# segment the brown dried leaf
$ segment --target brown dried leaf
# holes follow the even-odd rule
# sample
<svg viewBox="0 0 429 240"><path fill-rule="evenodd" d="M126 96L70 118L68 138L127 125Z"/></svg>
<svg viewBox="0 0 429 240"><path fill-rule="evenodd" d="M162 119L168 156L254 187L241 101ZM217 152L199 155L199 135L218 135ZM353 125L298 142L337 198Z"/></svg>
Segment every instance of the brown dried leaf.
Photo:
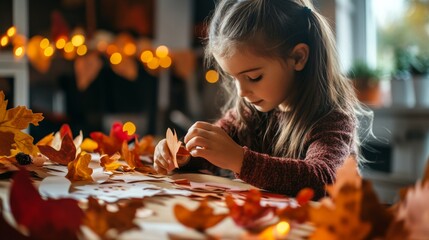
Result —
<svg viewBox="0 0 429 240"><path fill-rule="evenodd" d="M88 203L83 222L83 224L87 226L104 240L109 229L115 229L119 233L136 228L140 227L134 223L134 219L136 214L136 210L144 206L144 205L141 199L130 200L122 203L113 204L118 210L114 212L108 210L108 205L104 203L100 203L97 199L90 197L88 199Z"/></svg>
<svg viewBox="0 0 429 240"><path fill-rule="evenodd" d="M61 143L61 147L59 151L50 146L39 146L40 152L50 159L52 161L58 163L62 165L67 165L76 158L76 148L72 139L67 133L63 138Z"/></svg>

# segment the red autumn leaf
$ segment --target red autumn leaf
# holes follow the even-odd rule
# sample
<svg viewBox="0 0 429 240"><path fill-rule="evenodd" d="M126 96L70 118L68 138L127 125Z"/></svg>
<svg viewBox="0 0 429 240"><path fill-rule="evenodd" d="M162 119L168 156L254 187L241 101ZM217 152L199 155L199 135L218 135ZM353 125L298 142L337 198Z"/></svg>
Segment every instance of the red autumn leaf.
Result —
<svg viewBox="0 0 429 240"><path fill-rule="evenodd" d="M0 236L1 236L7 239L22 240L27 239L31 239L21 233L16 229L9 224L3 216L3 206L2 199L0 199Z"/></svg>
<svg viewBox="0 0 429 240"><path fill-rule="evenodd" d="M73 135L70 127L68 124L63 124L60 128L60 130L59 130L61 138L62 138L66 135L69 135L71 139L73 139Z"/></svg>
<svg viewBox="0 0 429 240"><path fill-rule="evenodd" d="M144 206L142 199L130 200L121 204L117 203L118 210L114 212L109 211L106 204L99 203L97 199L90 197L88 199L88 203L87 208L85 212L85 216L83 220L83 224L89 227L89 228L103 239L105 239L105 236L108 230L112 229L116 229L118 233L119 233L136 228L140 228L134 222L136 211L140 208Z"/></svg>
<svg viewBox="0 0 429 240"><path fill-rule="evenodd" d="M275 208L271 206L261 206L261 192L257 189L250 189L242 206L237 204L234 199L231 195L226 195L225 200L226 204L229 209L231 217L237 225L245 228L251 230L255 230L260 228L270 223L270 221L274 219L274 212Z"/></svg>
<svg viewBox="0 0 429 240"><path fill-rule="evenodd" d="M98 145L97 149L95 149L95 152L102 154L112 155L117 152L121 152L122 144L124 141L127 142L137 136L133 135L129 136L126 131L123 130L123 126L122 123L116 122L112 125L109 136L108 136L101 132L94 132L90 133L90 135L91 139L95 141Z"/></svg>
<svg viewBox="0 0 429 240"><path fill-rule="evenodd" d="M16 223L28 229L31 239L77 239L77 235L80 231L80 226L84 215L76 200L72 199L49 199L43 200L32 183L28 171L22 169L14 175L10 190L10 205L11 211Z"/></svg>
<svg viewBox="0 0 429 240"><path fill-rule="evenodd" d="M179 204L174 205L174 214L177 220L182 224L190 228L194 229L198 231L203 232L207 229L214 226L223 220L229 214L214 214L213 208L209 206L207 198L205 198L195 210L190 210Z"/></svg>
<svg viewBox="0 0 429 240"><path fill-rule="evenodd" d="M10 149L18 149L23 152L27 154L35 156L39 151L37 147L33 143L33 137L21 131L27 128L31 122L34 126L38 126L38 124L43 118L42 113L34 113L29 109L23 106L20 106L7 110L7 105L8 101L5 98L3 91L0 91L0 156L10 156Z"/></svg>
<svg viewBox="0 0 429 240"><path fill-rule="evenodd" d="M61 143L61 147L59 151L50 146L39 146L40 152L50 159L51 161L64 165L68 165L69 162L73 161L76 157L76 148L72 139L67 133L63 138Z"/></svg>

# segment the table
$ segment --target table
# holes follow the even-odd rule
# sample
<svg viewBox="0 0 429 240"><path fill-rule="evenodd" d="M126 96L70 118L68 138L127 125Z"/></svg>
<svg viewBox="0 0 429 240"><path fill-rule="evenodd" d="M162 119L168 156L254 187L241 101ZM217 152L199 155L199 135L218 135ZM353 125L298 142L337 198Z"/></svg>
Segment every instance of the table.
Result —
<svg viewBox="0 0 429 240"><path fill-rule="evenodd" d="M135 222L141 229L130 230L122 233L116 238L123 239L206 239L209 237L224 239L246 239L252 236L257 240L256 236L251 235L245 230L235 224L231 217L228 217L215 226L207 230L205 235L183 225L176 220L173 211L174 204L180 204L189 209L193 209L197 208L202 198L186 196L183 194L174 194L170 192L167 194L158 193L153 196L147 196L142 198L144 205L143 209L152 214L144 217L136 217ZM137 186L143 186L143 184L151 184L166 192L175 190L179 190L176 183L184 179L197 186L206 185L221 187L230 186L232 191L244 193L250 189L255 187L243 182L205 174L175 174L168 176L163 180L159 181L144 180L140 182L134 179L143 178L144 175L136 172L131 172L127 173L110 175L108 179L127 179L131 181L120 183L125 187L131 187L126 191L130 191L133 184ZM58 186L62 189L75 189L68 192L71 192L81 187L87 187L91 185L103 185L92 183L71 183L63 176L66 170L66 166L53 165L42 167L36 171L39 175L43 175L43 180L34 181L34 184L42 195L61 198L61 191L56 190L51 184ZM8 205L10 182L7 178L6 180L0 180L0 197L3 201L3 209L5 209L5 216L10 222L12 219ZM209 203L214 210L216 214L227 213L229 211L223 199L223 193L219 193L217 197L212 197ZM303 239L311 233L312 228L307 225L295 229L290 233L288 239ZM287 198L273 198L263 200L282 207L288 202ZM94 236L86 234L84 239L92 239ZM93 175L96 180L96 176L98 171L94 171ZM75 195L69 195L75 198L80 198ZM67 182L71 187L67 188ZM201 189L199 193L204 193ZM109 196L104 199L109 200Z"/></svg>

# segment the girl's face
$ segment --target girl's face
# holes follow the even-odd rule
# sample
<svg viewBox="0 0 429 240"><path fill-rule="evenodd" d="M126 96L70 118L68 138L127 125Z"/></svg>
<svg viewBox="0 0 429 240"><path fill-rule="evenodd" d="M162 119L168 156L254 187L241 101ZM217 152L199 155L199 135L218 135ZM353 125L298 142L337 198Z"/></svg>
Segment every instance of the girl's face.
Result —
<svg viewBox="0 0 429 240"><path fill-rule="evenodd" d="M278 59L261 57L250 53L246 51L236 51L236 53L227 57L221 57L215 54L214 56L217 62L224 72L234 79L236 88L239 96L252 105L259 111L263 112L267 112L277 107L284 111L287 111L288 102L288 98L293 81L295 72L292 59L285 61Z"/></svg>

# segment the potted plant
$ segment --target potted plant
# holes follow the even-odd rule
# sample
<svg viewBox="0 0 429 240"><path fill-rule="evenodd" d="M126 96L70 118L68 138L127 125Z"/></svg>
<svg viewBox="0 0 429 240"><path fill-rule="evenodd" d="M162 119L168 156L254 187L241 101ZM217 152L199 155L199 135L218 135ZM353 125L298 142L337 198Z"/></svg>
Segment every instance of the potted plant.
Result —
<svg viewBox="0 0 429 240"><path fill-rule="evenodd" d="M394 49L395 67L391 75L391 92L390 90L392 106L409 107L414 107L415 103L415 93L412 80L411 69L412 63L414 58L411 50L407 48L402 47L398 47Z"/></svg>
<svg viewBox="0 0 429 240"><path fill-rule="evenodd" d="M380 69L370 67L366 62L359 60L354 62L352 66L348 71L347 75L353 82L355 88L356 94L358 98L361 102L371 106L381 106L382 104L381 99L382 101L381 94L380 83L382 72Z"/></svg>
<svg viewBox="0 0 429 240"><path fill-rule="evenodd" d="M415 102L416 106L423 107L429 107L429 96L428 91L429 93L429 56L427 55L420 54L415 57L411 63L411 74L413 78L414 89L415 93Z"/></svg>

